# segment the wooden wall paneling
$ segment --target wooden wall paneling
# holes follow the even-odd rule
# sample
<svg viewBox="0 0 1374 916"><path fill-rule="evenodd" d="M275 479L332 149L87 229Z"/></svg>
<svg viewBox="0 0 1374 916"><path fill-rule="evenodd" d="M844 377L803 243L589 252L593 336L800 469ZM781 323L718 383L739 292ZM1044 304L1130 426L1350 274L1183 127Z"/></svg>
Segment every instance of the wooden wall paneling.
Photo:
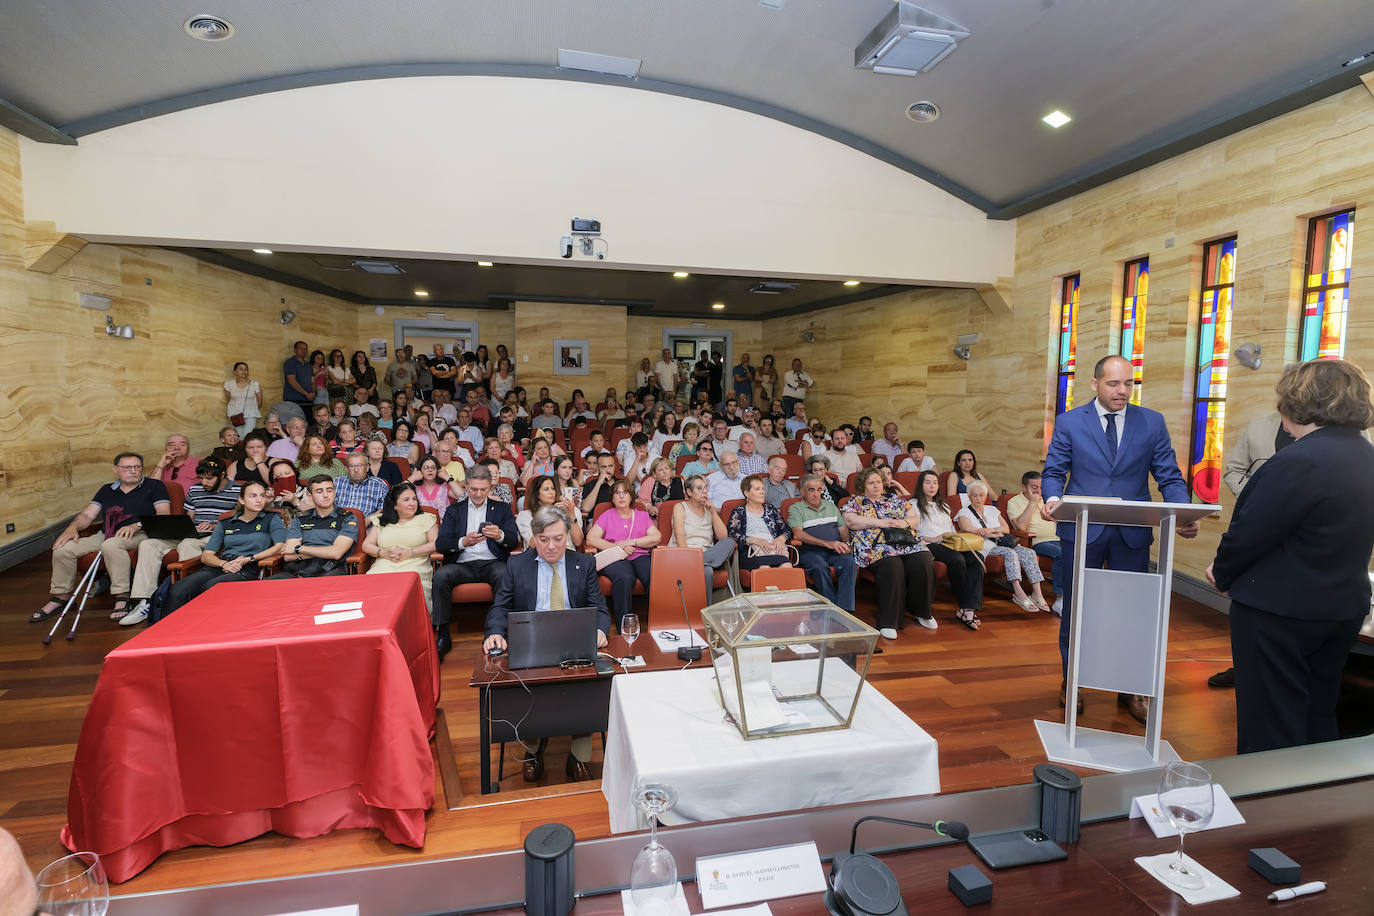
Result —
<svg viewBox="0 0 1374 916"><path fill-rule="evenodd" d="M627 350L627 318L625 307L534 302L517 302L514 306L514 330L516 371L531 400L536 399L540 386L548 386L561 411L574 389L581 388L594 405L609 386L622 390L626 382ZM589 375L553 375L553 343L554 339L587 339L590 349Z"/></svg>
<svg viewBox="0 0 1374 916"><path fill-rule="evenodd" d="M370 338L385 338L388 343L388 355L385 360L371 360L377 370L380 389L385 393L389 391L382 377L386 366L392 359L396 347L395 324L396 319L428 320L431 313L442 312L444 320L454 322L474 322L478 324L479 343L487 346L495 370L495 349L498 344L505 344L514 359L514 310L509 308L502 309L450 308L435 306L383 306L381 315L377 313L377 306L359 305L356 311L357 330L356 345L346 351L347 358L351 360L353 350L361 349L367 352ZM515 369L519 385L523 384L517 364Z"/></svg>
<svg viewBox="0 0 1374 916"><path fill-rule="evenodd" d="M648 356L653 364L658 361L662 344L662 333L666 328L688 328L694 319L686 318L669 318L629 315L627 319L627 365L626 378L619 390L623 393L632 383L641 358ZM773 342L763 336L763 322L752 320L727 320L705 319L705 329L698 329L705 335L728 330L734 334L734 355L736 364L742 353L749 352L753 366L761 364L763 355L769 352ZM732 378L728 371L726 377L727 387Z"/></svg>

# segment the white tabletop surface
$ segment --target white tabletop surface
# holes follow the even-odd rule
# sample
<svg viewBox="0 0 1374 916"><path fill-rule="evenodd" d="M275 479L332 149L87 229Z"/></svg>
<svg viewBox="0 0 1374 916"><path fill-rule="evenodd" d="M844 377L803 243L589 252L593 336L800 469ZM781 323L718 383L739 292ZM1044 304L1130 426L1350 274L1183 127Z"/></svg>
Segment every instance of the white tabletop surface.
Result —
<svg viewBox="0 0 1374 916"><path fill-rule="evenodd" d="M726 721L715 687L713 669L704 667L690 670L625 674L613 679L602 790L608 802L611 830L618 833L640 829L647 824L629 798L638 780L669 783L678 791L677 808L662 819L664 823L695 822L808 808L842 803L939 793L938 749L935 740L870 684L863 685L852 724L845 729L744 741L735 725Z"/></svg>

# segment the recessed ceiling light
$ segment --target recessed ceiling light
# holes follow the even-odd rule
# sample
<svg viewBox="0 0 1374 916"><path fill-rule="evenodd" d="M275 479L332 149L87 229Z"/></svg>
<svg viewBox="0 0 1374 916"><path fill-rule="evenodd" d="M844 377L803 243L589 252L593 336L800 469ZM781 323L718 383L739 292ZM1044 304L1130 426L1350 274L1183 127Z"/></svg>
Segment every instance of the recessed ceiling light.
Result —
<svg viewBox="0 0 1374 916"><path fill-rule="evenodd" d="M488 268L493 266L493 262L487 261L478 261L477 264L478 267Z"/></svg>
<svg viewBox="0 0 1374 916"><path fill-rule="evenodd" d="M860 285L861 281L855 280L848 280L844 282L844 286L849 287L855 287Z"/></svg>
<svg viewBox="0 0 1374 916"><path fill-rule="evenodd" d="M715 310L721 310L725 309L725 304L717 302L712 304L711 308Z"/></svg>
<svg viewBox="0 0 1374 916"><path fill-rule="evenodd" d="M199 40L212 42L225 40L233 36L235 32L234 27L225 19L211 15L195 15L186 20L183 26L188 35Z"/></svg>
<svg viewBox="0 0 1374 916"><path fill-rule="evenodd" d="M429 293L427 290L421 289L414 289L414 295L418 297L428 297Z"/></svg>
<svg viewBox="0 0 1374 916"><path fill-rule="evenodd" d="M273 254L273 250L266 248L256 248L251 250L256 254L265 255L269 255Z"/></svg>
<svg viewBox="0 0 1374 916"><path fill-rule="evenodd" d="M1071 117L1060 110L1056 109L1042 118L1043 121L1054 128L1059 128L1071 121Z"/></svg>
<svg viewBox="0 0 1374 916"><path fill-rule="evenodd" d="M690 276L689 272L683 271L676 271L672 274L674 278L682 279Z"/></svg>

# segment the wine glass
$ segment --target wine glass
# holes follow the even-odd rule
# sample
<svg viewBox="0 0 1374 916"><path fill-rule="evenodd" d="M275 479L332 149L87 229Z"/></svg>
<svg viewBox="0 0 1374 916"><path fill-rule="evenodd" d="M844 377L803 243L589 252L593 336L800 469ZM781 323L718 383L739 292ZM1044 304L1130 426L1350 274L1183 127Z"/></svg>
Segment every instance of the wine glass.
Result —
<svg viewBox="0 0 1374 916"><path fill-rule="evenodd" d="M54 916L104 916L109 906L109 891L107 877L98 855L93 852L77 852L57 860L42 869L36 878L39 911Z"/></svg>
<svg viewBox="0 0 1374 916"><path fill-rule="evenodd" d="M640 850L633 863L630 884L631 898L639 912L655 909L665 909L677 894L678 874L675 861L671 853L657 841L658 816L676 806L677 792L671 785L649 782L636 785L631 794L631 799L637 808L647 815L651 830L650 842Z"/></svg>
<svg viewBox="0 0 1374 916"><path fill-rule="evenodd" d="M1184 836L1187 832L1205 829L1212 819L1214 808L1214 790L1211 774L1199 765L1180 761L1167 764L1162 775L1158 795L1160 809L1179 833L1178 855L1156 863L1155 870L1163 880L1180 888L1197 890L1203 888L1205 881L1203 876L1186 865L1183 855Z"/></svg>
<svg viewBox="0 0 1374 916"><path fill-rule="evenodd" d="M629 613L622 616L620 623L620 632L627 645L627 660L635 659L632 648L634 642L640 634L640 621L637 615L633 613Z"/></svg>
<svg viewBox="0 0 1374 916"><path fill-rule="evenodd" d="M726 632L728 638L732 643L736 632L740 629L743 624L743 615L737 610L731 609L723 612L719 618L721 625Z"/></svg>

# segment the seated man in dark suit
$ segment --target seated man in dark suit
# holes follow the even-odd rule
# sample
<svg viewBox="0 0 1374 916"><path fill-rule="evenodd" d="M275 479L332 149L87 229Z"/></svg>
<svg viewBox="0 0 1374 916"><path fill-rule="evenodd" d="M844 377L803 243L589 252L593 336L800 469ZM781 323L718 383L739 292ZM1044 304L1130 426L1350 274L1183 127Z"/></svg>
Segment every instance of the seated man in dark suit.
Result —
<svg viewBox="0 0 1374 916"><path fill-rule="evenodd" d="M485 582L496 592L502 581L510 551L521 543L509 504L489 499L492 483L490 469L478 464L466 472L467 498L449 506L443 517L436 542L436 550L445 554L445 562L433 575L432 598L431 604L437 645L441 661L452 647L449 631L453 588L461 584Z"/></svg>
<svg viewBox="0 0 1374 916"><path fill-rule="evenodd" d="M507 616L513 610L555 611L560 609L593 607L597 609L597 648L605 647L611 623L605 600L600 590L594 558L588 555L566 550L570 525L568 515L560 508L544 507L534 513L531 524L533 550L526 550L511 558L486 619L483 651L506 650ZM568 779L578 781L590 778L586 765L591 755L591 735L574 736L566 768ZM539 779L544 769L542 756L546 741L542 741L535 753L524 761L524 779L530 783Z"/></svg>

